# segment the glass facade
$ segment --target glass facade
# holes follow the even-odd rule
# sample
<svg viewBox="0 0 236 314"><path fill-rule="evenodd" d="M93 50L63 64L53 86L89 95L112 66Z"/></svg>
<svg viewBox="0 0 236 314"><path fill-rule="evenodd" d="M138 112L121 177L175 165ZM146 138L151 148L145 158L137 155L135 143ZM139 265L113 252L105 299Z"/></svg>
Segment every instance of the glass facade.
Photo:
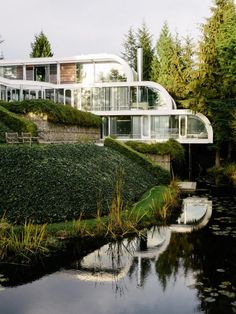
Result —
<svg viewBox="0 0 236 314"><path fill-rule="evenodd" d="M164 100L162 98L161 93L157 90L150 89L146 87L136 87L120 86L118 87L105 87L83 88L78 89L74 91L76 96L73 105L76 107L86 111L106 111L113 110L117 111L122 110L148 110L161 108L164 104Z"/></svg>
<svg viewBox="0 0 236 314"><path fill-rule="evenodd" d="M197 117L190 115L168 115L160 116L154 115L156 116L120 116L104 117L105 124L103 124L106 130L102 132L104 136L113 135L119 138L143 139L168 140L169 138L180 139L187 139L196 138L201 139L207 138L207 132L203 122ZM109 122L110 124L110 132L109 129Z"/></svg>
<svg viewBox="0 0 236 314"><path fill-rule="evenodd" d="M5 78L13 80L17 79L22 80L23 78L23 66L18 66L18 65L16 66L1 66L0 69L0 76Z"/></svg>
<svg viewBox="0 0 236 314"><path fill-rule="evenodd" d="M122 65L117 63L111 62L101 63L103 62L95 62L93 63L77 63L76 66L76 82L79 83L92 83L113 82L118 82L125 81L128 79L127 78L123 69Z"/></svg>

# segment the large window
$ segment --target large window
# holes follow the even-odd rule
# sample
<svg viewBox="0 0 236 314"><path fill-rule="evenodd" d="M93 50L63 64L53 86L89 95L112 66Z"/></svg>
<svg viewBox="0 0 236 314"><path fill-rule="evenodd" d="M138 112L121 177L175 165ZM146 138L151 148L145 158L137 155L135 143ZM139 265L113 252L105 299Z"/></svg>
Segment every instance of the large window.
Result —
<svg viewBox="0 0 236 314"><path fill-rule="evenodd" d="M97 62L99 63L95 63L95 82L113 82L126 81L127 79L124 72L122 65L118 63L110 62L102 63L104 62Z"/></svg>
<svg viewBox="0 0 236 314"><path fill-rule="evenodd" d="M110 128L110 134L115 136L129 138L131 135L131 117L129 116L119 116L117 117L111 117Z"/></svg>
<svg viewBox="0 0 236 314"><path fill-rule="evenodd" d="M151 138L157 138L164 139L169 138L170 134L169 125L169 116L152 116L151 119Z"/></svg>
<svg viewBox="0 0 236 314"><path fill-rule="evenodd" d="M55 64L50 64L50 71L49 78L49 82L55 84L57 83L57 65Z"/></svg>
<svg viewBox="0 0 236 314"><path fill-rule="evenodd" d="M189 138L193 137L192 138L198 137L196 138L207 138L207 132L204 124L198 117L194 116L188 116L187 125L187 137Z"/></svg>
<svg viewBox="0 0 236 314"><path fill-rule="evenodd" d="M23 66L3 66L1 67L0 68L0 76L1 76L8 79L23 79Z"/></svg>

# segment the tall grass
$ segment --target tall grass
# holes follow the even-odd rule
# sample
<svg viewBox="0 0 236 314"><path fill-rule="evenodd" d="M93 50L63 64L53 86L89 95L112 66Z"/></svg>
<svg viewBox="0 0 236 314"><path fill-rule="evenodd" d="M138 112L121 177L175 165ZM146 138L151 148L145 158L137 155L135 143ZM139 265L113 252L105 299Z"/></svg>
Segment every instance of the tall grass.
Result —
<svg viewBox="0 0 236 314"><path fill-rule="evenodd" d="M0 259L3 259L7 257L15 256L21 256L30 259L34 254L34 256L39 253L45 253L49 250L46 247L46 224L42 225L34 225L31 223L25 223L23 227L18 227L10 226L6 221L0 223Z"/></svg>
<svg viewBox="0 0 236 314"><path fill-rule="evenodd" d="M180 188L179 188L177 180L173 179L170 184L162 196L163 198L162 206L161 203L156 200L152 200L151 208L155 217L166 223L172 212L178 205L179 204L179 200Z"/></svg>

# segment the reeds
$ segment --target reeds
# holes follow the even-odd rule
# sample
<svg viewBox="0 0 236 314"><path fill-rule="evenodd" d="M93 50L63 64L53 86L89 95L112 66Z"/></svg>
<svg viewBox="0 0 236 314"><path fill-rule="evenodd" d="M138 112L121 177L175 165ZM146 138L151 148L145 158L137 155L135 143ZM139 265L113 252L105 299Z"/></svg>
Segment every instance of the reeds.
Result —
<svg viewBox="0 0 236 314"><path fill-rule="evenodd" d="M24 256L26 259L33 255L45 253L48 251L46 247L46 224L42 225L35 225L31 223L26 223L21 227L17 227L11 226L5 221L3 224L1 220L0 227L0 259L3 259L7 257L14 256Z"/></svg>
<svg viewBox="0 0 236 314"><path fill-rule="evenodd" d="M170 184L162 196L163 200L162 204L157 200L152 200L151 208L153 212L154 216L156 216L156 218L161 219L162 222L166 222L167 220L170 216L173 209L177 207L179 203L179 199L180 189L178 185L178 181L174 179L175 180L172 180Z"/></svg>

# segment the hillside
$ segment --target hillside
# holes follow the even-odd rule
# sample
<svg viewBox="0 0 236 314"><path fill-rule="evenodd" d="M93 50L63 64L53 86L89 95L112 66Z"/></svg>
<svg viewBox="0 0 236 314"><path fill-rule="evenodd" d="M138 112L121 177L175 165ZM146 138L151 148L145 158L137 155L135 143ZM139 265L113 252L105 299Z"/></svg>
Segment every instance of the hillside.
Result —
<svg viewBox="0 0 236 314"><path fill-rule="evenodd" d="M78 144L76 145L48 145L42 146L36 145L31 147L23 145L21 146L14 146L0 145L0 215L6 217L12 222L24 223L26 219L36 222L47 222L64 221L68 219L78 218L82 211L84 217L90 217L96 215L98 204L102 209L103 213L106 213L112 197L116 177L116 173L122 170L124 183L123 194L126 204L130 204L136 201L148 188L161 183L158 178L133 161L116 151L106 147L99 147L95 145Z"/></svg>

